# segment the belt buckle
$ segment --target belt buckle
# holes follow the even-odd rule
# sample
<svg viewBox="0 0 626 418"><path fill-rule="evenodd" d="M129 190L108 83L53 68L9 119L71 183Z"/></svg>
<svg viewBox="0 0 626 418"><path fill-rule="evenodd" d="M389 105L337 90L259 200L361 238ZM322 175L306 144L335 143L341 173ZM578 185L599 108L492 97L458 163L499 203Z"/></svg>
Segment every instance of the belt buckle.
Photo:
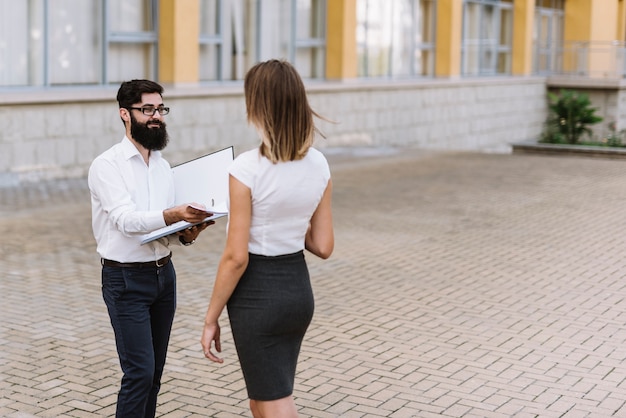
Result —
<svg viewBox="0 0 626 418"><path fill-rule="evenodd" d="M161 260L157 260L156 262L156 266L159 267L159 268L164 266L165 265L165 261L163 264L159 264L159 261ZM165 258L167 258L166 256Z"/></svg>

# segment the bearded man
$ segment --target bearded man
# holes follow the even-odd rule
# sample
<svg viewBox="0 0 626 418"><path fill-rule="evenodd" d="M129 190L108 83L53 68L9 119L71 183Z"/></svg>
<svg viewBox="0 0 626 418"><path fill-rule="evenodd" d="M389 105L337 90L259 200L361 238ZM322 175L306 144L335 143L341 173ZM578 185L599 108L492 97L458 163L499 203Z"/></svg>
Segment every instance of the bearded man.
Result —
<svg viewBox="0 0 626 418"><path fill-rule="evenodd" d="M121 84L117 96L120 116L125 128L125 135L121 141L94 159L90 167L88 177L92 208L92 227L102 265L102 292L115 336L117 351L123 375L117 400L116 417L154 417L176 304L176 275L172 259L171 245L190 245L211 222L200 224L176 234L141 245L142 235L181 220L195 224L206 218L207 213L185 204L174 207L175 195L173 176L170 165L159 152L169 143L164 117L170 112L162 100L163 86L149 80L132 80Z"/></svg>

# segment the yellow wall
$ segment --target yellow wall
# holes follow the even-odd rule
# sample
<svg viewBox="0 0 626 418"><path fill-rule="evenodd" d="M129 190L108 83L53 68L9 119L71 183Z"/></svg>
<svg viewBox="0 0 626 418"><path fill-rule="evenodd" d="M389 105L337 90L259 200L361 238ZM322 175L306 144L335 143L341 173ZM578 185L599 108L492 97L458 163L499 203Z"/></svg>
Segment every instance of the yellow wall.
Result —
<svg viewBox="0 0 626 418"><path fill-rule="evenodd" d="M180 83L197 82L199 77L199 22L200 0L160 0L159 61L159 81L166 83ZM605 68L610 68L609 41L626 40L626 0L566 0L565 5L564 39L567 47L574 41L590 42L591 46L602 44L603 48L590 49L588 65L592 75L602 75ZM344 79L357 77L356 10L357 0L328 0L327 7L326 79ZM463 0L437 0L436 52L435 73L436 77L459 77L461 70L461 50L463 15ZM514 21L512 75L529 75L532 71L535 0L512 0L514 5ZM579 57L566 49L564 56L564 69L573 70Z"/></svg>
<svg viewBox="0 0 626 418"><path fill-rule="evenodd" d="M605 0L601 2L596 1L592 2L593 6L592 11L592 22L591 35L593 40L600 40L613 41L617 39L618 11L618 0Z"/></svg>
<svg viewBox="0 0 626 418"><path fill-rule="evenodd" d="M618 5L617 28L617 33L616 39L620 41L626 41L626 9L624 0L618 0Z"/></svg>
<svg viewBox="0 0 626 418"><path fill-rule="evenodd" d="M438 0L437 5L436 52L435 73L436 77L459 77L461 68L461 49L463 0Z"/></svg>
<svg viewBox="0 0 626 418"><path fill-rule="evenodd" d="M331 79L355 78L357 75L357 59L356 36L357 19L356 14L356 0L331 0L327 2L326 67L326 78Z"/></svg>
<svg viewBox="0 0 626 418"><path fill-rule="evenodd" d="M611 41L619 39L618 33L619 11L620 8L617 0L567 0L565 3L565 20L564 37L566 41Z"/></svg>
<svg viewBox="0 0 626 418"><path fill-rule="evenodd" d="M564 39L567 47L571 46L573 42L584 42L587 47L587 67L591 77L603 77L612 72L613 52L609 43L618 39L618 0L566 0L565 5L565 18ZM570 71L575 70L580 56L576 54L574 50L568 50L564 55L564 68Z"/></svg>
<svg viewBox="0 0 626 418"><path fill-rule="evenodd" d="M532 70L533 48L533 37L535 4L535 0L514 0L513 20L514 18L513 26L514 30L513 34L512 57L512 71L513 75L530 75Z"/></svg>
<svg viewBox="0 0 626 418"><path fill-rule="evenodd" d="M165 83L180 83L197 82L199 78L199 19L200 7L199 0L161 0L159 14L160 18L159 43L159 81Z"/></svg>

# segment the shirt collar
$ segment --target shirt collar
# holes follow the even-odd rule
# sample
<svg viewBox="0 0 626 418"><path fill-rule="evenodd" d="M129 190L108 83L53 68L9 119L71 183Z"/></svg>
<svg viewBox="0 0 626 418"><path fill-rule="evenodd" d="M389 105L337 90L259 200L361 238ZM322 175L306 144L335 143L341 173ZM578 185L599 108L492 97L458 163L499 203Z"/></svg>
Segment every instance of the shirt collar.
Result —
<svg viewBox="0 0 626 418"><path fill-rule="evenodd" d="M141 155L139 151L130 139L125 135L121 143L122 148L124 156L128 161L135 156L139 156L141 159ZM161 158L161 151L150 151L150 159L157 159Z"/></svg>

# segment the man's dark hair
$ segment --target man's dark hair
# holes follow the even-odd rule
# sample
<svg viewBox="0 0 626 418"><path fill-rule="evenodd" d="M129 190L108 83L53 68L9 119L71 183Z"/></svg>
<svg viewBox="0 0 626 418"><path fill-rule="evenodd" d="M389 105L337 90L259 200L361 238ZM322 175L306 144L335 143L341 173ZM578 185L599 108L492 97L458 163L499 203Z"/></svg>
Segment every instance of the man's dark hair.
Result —
<svg viewBox="0 0 626 418"><path fill-rule="evenodd" d="M163 87L157 83L153 81L142 79L134 79L134 80L122 82L117 94L117 100L120 108L130 108L135 104L141 102L143 93L159 93L161 96L163 92Z"/></svg>

